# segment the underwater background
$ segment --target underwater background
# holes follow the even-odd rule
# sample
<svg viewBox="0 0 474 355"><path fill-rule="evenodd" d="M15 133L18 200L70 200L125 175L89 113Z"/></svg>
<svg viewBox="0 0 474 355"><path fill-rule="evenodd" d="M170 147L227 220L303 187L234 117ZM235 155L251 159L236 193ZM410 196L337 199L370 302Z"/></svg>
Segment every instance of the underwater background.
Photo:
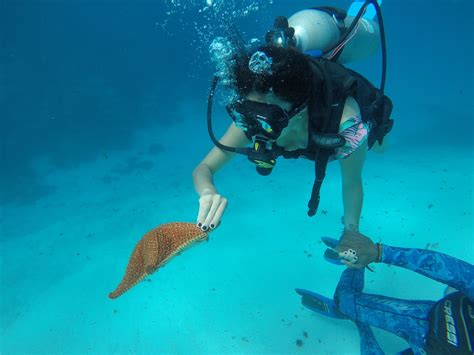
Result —
<svg viewBox="0 0 474 355"><path fill-rule="evenodd" d="M0 242L0 353L9 354L281 353L358 354L359 338L353 323L327 318L303 308L294 287L306 288L331 297L343 268L324 262L320 236L340 237L342 205L338 164L330 164L321 193L320 213L309 219L305 211L314 177L314 165L307 160L280 160L270 177L260 177L246 158L237 157L216 175L216 186L230 201L221 226L210 235L209 242L193 247L116 301L107 297L121 279L132 248L145 232L165 222L197 220L198 200L192 185L191 172L212 146L207 132L206 111L208 90L215 68L209 57L209 44L234 24L246 40L263 37L277 15L288 16L310 6L329 5L347 9L352 1L219 1L3 0L0 4ZM473 24L474 4L471 0L384 0L382 7L386 29L388 57L386 94L393 99L395 125L390 137L390 149L384 154L369 153L364 171L365 195L361 232L390 245L434 249L474 263L473 200ZM407 271L377 264L375 273L366 273L366 292L412 299L440 299L445 286ZM380 54L350 65L378 85L380 78ZM408 347L402 340L377 329L375 334L388 355ZM220 134L231 121L220 107L215 109L214 124Z"/></svg>

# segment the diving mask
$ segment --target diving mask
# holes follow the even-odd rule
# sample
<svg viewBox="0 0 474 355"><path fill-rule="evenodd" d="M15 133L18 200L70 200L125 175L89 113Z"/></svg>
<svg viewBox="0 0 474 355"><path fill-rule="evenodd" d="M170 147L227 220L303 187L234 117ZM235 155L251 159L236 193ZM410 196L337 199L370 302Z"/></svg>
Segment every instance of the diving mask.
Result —
<svg viewBox="0 0 474 355"><path fill-rule="evenodd" d="M289 120L305 108L305 104L301 105L290 111L284 109L277 105L264 103L244 99L238 100L226 106L227 111L237 127L243 129L249 136L256 137L263 137L270 141L276 141L282 132L284 128L288 126Z"/></svg>

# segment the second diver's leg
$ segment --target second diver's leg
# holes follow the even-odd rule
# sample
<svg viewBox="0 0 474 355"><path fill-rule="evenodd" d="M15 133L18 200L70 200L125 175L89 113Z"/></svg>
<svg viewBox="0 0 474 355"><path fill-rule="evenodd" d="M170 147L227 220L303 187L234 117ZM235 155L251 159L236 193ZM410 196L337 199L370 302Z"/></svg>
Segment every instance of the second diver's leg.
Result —
<svg viewBox="0 0 474 355"><path fill-rule="evenodd" d="M335 295L335 300L341 312L354 320L386 330L403 338L409 342L412 347L420 349L424 347L424 340L429 328L428 315L435 302L431 301L415 301L403 300L379 295L375 295L362 293L364 281L364 269L346 269L341 276Z"/></svg>
<svg viewBox="0 0 474 355"><path fill-rule="evenodd" d="M360 351L361 355L384 355L384 353L377 341L371 329L369 324L364 323L353 318L356 324L360 338ZM339 293L338 291L346 288L355 292L361 292L364 286L364 270L353 270L357 272L344 272L341 277L338 287L334 296L335 301L338 305L339 301L338 299Z"/></svg>
<svg viewBox="0 0 474 355"><path fill-rule="evenodd" d="M361 355L384 355L384 353L377 341L369 325L358 321L355 321L360 337L360 351Z"/></svg>

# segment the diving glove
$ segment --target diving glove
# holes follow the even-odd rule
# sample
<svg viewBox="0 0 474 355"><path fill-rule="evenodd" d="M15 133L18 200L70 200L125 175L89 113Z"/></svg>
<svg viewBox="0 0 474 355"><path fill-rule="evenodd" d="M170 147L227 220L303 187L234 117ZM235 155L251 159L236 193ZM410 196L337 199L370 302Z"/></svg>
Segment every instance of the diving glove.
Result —
<svg viewBox="0 0 474 355"><path fill-rule="evenodd" d="M381 244L374 244L371 239L358 232L345 230L339 241L328 237L323 237L322 240L329 248L325 252L324 256L327 261L340 265L343 264L349 267L360 269L366 267L373 262L380 262L382 248Z"/></svg>

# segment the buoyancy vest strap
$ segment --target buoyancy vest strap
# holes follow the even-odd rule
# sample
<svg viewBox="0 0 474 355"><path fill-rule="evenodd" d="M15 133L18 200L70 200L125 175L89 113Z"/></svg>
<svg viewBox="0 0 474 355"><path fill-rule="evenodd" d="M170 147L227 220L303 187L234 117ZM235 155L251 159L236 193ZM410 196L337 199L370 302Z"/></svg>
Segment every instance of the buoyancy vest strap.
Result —
<svg viewBox="0 0 474 355"><path fill-rule="evenodd" d="M325 178L327 165L330 157L334 151L334 146L333 148L317 146L315 153L315 178L310 199L308 203L308 216L314 216L316 213L319 205L320 199L320 191L324 178ZM333 119L329 119L327 124L329 127L328 132L335 130L338 131L339 124L339 120ZM334 118L338 115L341 116L343 107L340 109L330 111ZM342 106L344 105L340 104Z"/></svg>
<svg viewBox="0 0 474 355"><path fill-rule="evenodd" d="M311 63L313 70L313 87L312 96L308 105L309 125L310 131L321 133L326 133L325 130L328 124L329 118L329 109L332 101L333 93L333 87L329 78L321 63L314 59Z"/></svg>
<svg viewBox="0 0 474 355"><path fill-rule="evenodd" d="M313 73L313 90L311 103L309 112L308 133L308 145L314 151L315 171L315 179L313 185L310 199L308 203L308 216L313 216L316 214L320 200L320 191L325 175L327 164L330 156L334 150L334 148L323 147L317 144L312 137L317 134L335 133L328 130L334 128L334 123L332 122L334 111L332 106L333 102L333 86L331 80L322 66L322 62L312 61ZM322 97L318 96L321 92L325 95Z"/></svg>
<svg viewBox="0 0 474 355"><path fill-rule="evenodd" d="M308 210L307 214L311 217L315 215L317 211L319 205L320 199L320 191L325 175L327 165L331 152L327 149L319 149L316 154L315 169L315 178L312 190L311 197L308 203Z"/></svg>

